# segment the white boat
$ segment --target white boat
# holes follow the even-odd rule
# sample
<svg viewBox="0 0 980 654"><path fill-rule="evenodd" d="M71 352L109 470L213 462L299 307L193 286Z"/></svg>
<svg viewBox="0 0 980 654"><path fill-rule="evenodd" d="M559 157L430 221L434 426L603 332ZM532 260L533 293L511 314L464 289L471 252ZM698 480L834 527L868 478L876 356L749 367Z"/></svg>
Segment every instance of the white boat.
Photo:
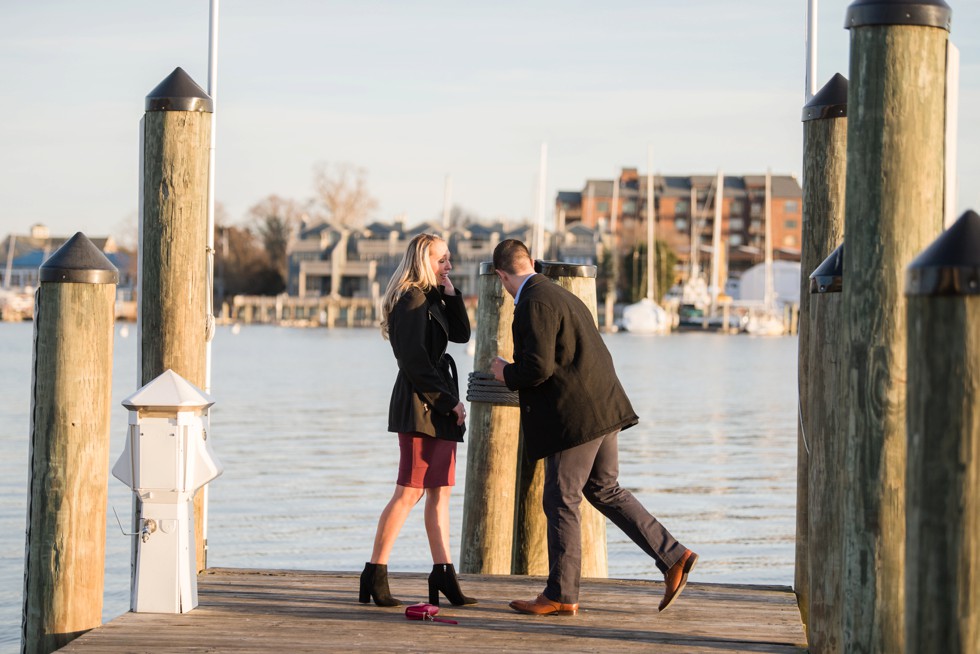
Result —
<svg viewBox="0 0 980 654"><path fill-rule="evenodd" d="M653 300L649 298L643 298L638 302L627 306L623 308L621 324L626 331L632 333L659 334L669 334L672 327L672 320L670 314Z"/></svg>

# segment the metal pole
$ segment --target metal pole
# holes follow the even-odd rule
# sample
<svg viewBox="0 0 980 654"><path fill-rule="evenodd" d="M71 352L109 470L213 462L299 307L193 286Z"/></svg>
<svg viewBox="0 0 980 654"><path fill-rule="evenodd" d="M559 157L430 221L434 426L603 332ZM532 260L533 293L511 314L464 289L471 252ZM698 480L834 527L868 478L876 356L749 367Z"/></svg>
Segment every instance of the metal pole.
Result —
<svg viewBox="0 0 980 654"><path fill-rule="evenodd" d="M211 394L212 353L211 344L214 334L214 280L215 230L215 189L216 133L217 59L219 4L221 0L210 0L209 25L209 55L208 94L212 99L211 127L209 153L208 184L207 249L206 345L205 356L205 394ZM205 484L201 490L201 527L203 543L203 568L207 567L208 512L209 494L209 484ZM209 414L210 408L204 410Z"/></svg>
<svg viewBox="0 0 980 654"><path fill-rule="evenodd" d="M817 39L818 25L817 20L818 6L818 0L807 0L805 45L806 53L805 92L805 102L807 103L814 97L816 90L817 68Z"/></svg>

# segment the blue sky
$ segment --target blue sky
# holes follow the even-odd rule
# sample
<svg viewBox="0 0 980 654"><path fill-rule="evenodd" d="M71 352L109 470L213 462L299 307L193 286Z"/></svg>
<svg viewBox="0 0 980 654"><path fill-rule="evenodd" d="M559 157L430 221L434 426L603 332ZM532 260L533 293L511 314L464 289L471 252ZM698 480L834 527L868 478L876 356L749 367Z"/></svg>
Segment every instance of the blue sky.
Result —
<svg viewBox="0 0 980 654"><path fill-rule="evenodd" d="M250 207L270 193L302 200L312 196L312 171L316 162L348 162L364 168L379 205L375 218L386 221L404 213L410 224L441 216L445 176L452 175L453 201L481 217L515 219L533 216L541 142L548 143L548 197L559 189L579 190L586 178L611 178L622 165L646 169L648 143L654 147L654 168L661 173L757 173L766 170L800 175L801 166L805 0L623 0L611 6L575 0L478 3L402 1L225 0L221 5L218 86L216 196L237 223ZM23 232L36 221L49 225L54 233L122 234L135 218L138 188L138 126L146 94L179 65L203 87L207 86L208 2L204 0L49 2L4 2L0 8L0 232ZM953 11L952 39L961 52L958 212L980 206L980 11L978 0L950 0ZM847 76L848 32L842 27L848 0L819 1L819 87L838 71Z"/></svg>

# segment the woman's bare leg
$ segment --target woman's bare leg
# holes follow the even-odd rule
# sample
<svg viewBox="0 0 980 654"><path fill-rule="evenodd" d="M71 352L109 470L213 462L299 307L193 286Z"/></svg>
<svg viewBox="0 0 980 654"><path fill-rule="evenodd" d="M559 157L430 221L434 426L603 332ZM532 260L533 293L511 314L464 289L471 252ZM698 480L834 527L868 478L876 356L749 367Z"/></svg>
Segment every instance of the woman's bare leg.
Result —
<svg viewBox="0 0 980 654"><path fill-rule="evenodd" d="M388 560L395 541L412 508L422 497L424 489L396 485L395 492L380 516L370 563L387 565Z"/></svg>
<svg viewBox="0 0 980 654"><path fill-rule="evenodd" d="M425 526L431 552L433 564L443 564L452 563L452 558L450 552L449 523L449 503L452 487L448 486L428 488L425 509Z"/></svg>

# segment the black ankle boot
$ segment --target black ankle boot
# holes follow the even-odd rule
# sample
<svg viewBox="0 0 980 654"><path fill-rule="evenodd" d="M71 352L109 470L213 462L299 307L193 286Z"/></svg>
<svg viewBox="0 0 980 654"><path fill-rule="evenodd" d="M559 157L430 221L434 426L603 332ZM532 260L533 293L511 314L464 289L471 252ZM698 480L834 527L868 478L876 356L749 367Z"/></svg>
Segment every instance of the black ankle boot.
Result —
<svg viewBox="0 0 980 654"><path fill-rule="evenodd" d="M455 606L467 604L476 604L478 600L465 596L461 591L453 564L435 564L428 578L429 603L438 606L440 592Z"/></svg>
<svg viewBox="0 0 980 654"><path fill-rule="evenodd" d="M386 564L378 564L366 563L360 577L360 583L359 602L368 604L372 598L377 606L389 607L402 605L400 601L391 595L388 584Z"/></svg>

